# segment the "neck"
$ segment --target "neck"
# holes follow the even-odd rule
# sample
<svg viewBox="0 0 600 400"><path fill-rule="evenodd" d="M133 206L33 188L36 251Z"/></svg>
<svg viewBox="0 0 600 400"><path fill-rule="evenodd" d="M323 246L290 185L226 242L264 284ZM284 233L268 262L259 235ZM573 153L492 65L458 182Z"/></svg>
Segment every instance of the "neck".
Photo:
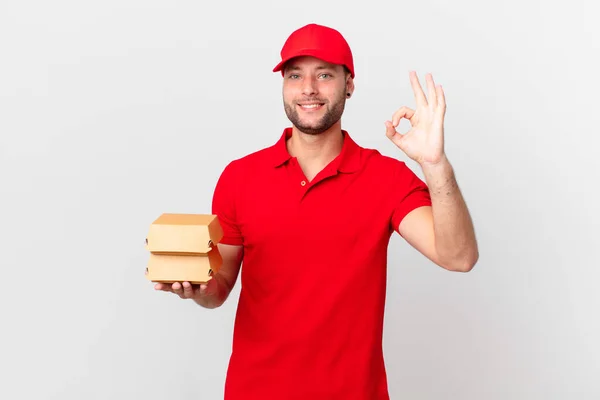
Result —
<svg viewBox="0 0 600 400"><path fill-rule="evenodd" d="M292 130L292 136L287 142L287 149L291 156L297 158L300 164L311 169L321 169L338 156L341 151L343 144L343 137L341 128L341 124L339 121L326 131L320 134L314 135L303 133L294 126Z"/></svg>

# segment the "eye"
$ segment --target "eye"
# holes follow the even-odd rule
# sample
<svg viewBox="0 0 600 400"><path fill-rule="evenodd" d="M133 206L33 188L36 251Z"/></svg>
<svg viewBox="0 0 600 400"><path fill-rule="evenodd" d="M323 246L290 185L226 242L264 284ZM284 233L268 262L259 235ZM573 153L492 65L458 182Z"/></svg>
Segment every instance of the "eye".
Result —
<svg viewBox="0 0 600 400"><path fill-rule="evenodd" d="M298 79L299 77L299 75L297 74L291 74L287 77L289 77L289 79Z"/></svg>
<svg viewBox="0 0 600 400"><path fill-rule="evenodd" d="M322 78L327 79L325 78L330 78L331 76L331 74L327 73L323 73L319 76Z"/></svg>

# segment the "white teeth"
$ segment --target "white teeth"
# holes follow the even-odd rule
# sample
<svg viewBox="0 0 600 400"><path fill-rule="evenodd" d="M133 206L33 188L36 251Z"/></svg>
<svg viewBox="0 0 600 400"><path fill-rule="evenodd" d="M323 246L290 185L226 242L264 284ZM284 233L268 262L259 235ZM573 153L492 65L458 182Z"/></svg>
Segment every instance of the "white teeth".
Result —
<svg viewBox="0 0 600 400"><path fill-rule="evenodd" d="M315 108L319 106L321 104L310 104L308 105L301 105L301 107L306 108Z"/></svg>

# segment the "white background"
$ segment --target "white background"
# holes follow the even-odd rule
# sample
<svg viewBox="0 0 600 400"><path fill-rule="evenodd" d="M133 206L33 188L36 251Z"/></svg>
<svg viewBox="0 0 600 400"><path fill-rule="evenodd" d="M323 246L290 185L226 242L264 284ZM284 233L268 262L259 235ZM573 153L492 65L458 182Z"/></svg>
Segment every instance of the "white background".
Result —
<svg viewBox="0 0 600 400"><path fill-rule="evenodd" d="M345 2L212 2L160 0L36 1L0 0L0 264L2 273L0 362L3 399L221 399L240 282L223 308L209 311L169 294L156 292L143 274L148 256L142 244L151 222L163 212L210 213L212 190L223 167L231 160L274 143L288 124L281 101L281 75L271 72L289 33L310 21L331 26L343 33L355 52L356 92L348 103L342 125L360 145L408 160L385 136L384 123L400 105L414 106L407 71L415 69L423 81L428 71L443 85L447 96L446 150L475 221L481 255L478 265L468 274L450 273L432 264L395 235L390 244L389 284L384 343L392 399L600 399L600 331L598 186L600 31L597 24L599 8L596 2L493 1Z"/></svg>

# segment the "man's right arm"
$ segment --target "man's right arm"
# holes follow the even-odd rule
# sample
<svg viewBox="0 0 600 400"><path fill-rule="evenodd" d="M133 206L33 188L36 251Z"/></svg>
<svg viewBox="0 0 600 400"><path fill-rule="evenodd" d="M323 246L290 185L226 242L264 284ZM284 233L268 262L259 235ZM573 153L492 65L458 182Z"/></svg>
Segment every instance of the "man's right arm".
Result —
<svg viewBox="0 0 600 400"><path fill-rule="evenodd" d="M206 285L201 285L196 296L192 297L196 303L205 308L216 308L221 306L227 299L237 280L239 273L243 257L243 246L239 245L234 245L218 244L219 251L222 257L223 263L218 271ZM187 294L192 294L190 291L192 285L185 285L190 287Z"/></svg>

